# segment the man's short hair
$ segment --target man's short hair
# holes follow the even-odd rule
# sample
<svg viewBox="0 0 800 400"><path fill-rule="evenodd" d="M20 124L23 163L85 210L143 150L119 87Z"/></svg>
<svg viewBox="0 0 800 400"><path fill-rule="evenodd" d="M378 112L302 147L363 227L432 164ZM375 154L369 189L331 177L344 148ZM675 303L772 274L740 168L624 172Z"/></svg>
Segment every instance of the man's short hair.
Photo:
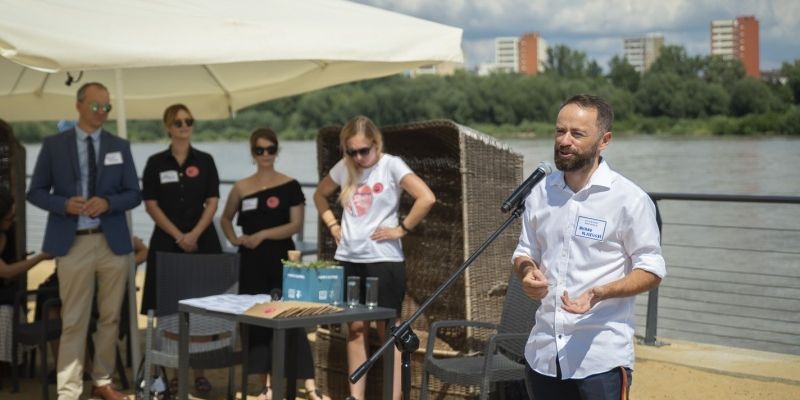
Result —
<svg viewBox="0 0 800 400"><path fill-rule="evenodd" d="M84 100L86 96L86 92L89 87L94 86L99 88L102 89L108 93L109 93L108 89L102 84L98 82L91 82L83 84L78 90L77 93L77 101L81 102L82 101Z"/></svg>
<svg viewBox="0 0 800 400"><path fill-rule="evenodd" d="M582 108L593 108L597 110L597 126L601 134L612 130L612 126L614 117L613 110L610 104L602 98L598 96L587 94L579 94L571 97L562 104L559 110L570 104L576 104Z"/></svg>

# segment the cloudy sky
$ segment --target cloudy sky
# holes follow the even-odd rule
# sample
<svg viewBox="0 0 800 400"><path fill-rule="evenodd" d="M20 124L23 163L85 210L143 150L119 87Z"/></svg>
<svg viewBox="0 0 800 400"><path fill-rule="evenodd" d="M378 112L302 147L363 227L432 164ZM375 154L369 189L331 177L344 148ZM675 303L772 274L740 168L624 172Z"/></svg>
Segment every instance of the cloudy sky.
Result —
<svg viewBox="0 0 800 400"><path fill-rule="evenodd" d="M691 55L707 55L710 50L709 21L717 19L733 19L738 16L753 15L760 21L761 70L777 68L785 61L800 59L800 0L510 0L354 0L362 3L462 28L464 32L463 41L467 67L471 68L483 62L492 62L494 55L494 38L500 36L519 36L524 32L538 31L549 45L563 44L586 53L605 68L614 55L623 53L623 39L653 32L664 34L665 43L684 46Z"/></svg>

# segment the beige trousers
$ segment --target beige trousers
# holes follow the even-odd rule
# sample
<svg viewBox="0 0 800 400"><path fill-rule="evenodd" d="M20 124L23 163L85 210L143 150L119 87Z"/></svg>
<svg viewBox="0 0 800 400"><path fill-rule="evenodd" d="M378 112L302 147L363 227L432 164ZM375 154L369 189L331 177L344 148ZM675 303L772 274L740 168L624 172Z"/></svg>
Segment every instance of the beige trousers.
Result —
<svg viewBox="0 0 800 400"><path fill-rule="evenodd" d="M114 371L120 309L126 287L127 269L132 261L132 254L116 255L111 251L102 232L88 235L78 235L66 256L56 258L61 303L62 330L57 363L57 391L59 400L78 400L83 392L83 369L88 330L96 281L98 313L97 328L93 338L95 351L91 376L95 386L103 386L111 383L111 375Z"/></svg>

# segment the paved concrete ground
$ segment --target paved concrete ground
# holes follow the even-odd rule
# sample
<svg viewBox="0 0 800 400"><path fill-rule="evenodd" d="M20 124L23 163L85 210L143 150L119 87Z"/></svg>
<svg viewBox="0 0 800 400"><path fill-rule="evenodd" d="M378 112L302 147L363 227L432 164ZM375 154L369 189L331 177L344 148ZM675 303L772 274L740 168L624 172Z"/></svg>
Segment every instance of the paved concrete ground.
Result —
<svg viewBox="0 0 800 400"><path fill-rule="evenodd" d="M675 399L729 400L764 399L778 399L795 400L800 399L800 356L774 353L660 338L659 339L670 344L662 347L636 346L637 361L630 398L638 400ZM8 377L4 376L0 399L34 400L40 398L40 389L35 379L25 379L22 383L22 392L13 395L9 392L10 384ZM214 370L207 373L215 388L207 399L224 399L227 374L227 370ZM52 265L37 266L30 276L33 288L52 271ZM251 376L249 392L256 393L260 386L256 376ZM138 273L136 282L141 285L143 274ZM55 387L51 385L51 398L55 398ZM144 320L140 318L140 326L144 328ZM247 398L255 400L255 395Z"/></svg>

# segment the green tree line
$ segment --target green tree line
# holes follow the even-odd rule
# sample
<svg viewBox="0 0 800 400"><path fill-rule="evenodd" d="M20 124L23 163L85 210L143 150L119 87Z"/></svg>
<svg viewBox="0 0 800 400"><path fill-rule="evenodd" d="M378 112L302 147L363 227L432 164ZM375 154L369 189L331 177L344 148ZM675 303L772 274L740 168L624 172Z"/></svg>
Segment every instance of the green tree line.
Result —
<svg viewBox="0 0 800 400"><path fill-rule="evenodd" d="M609 63L607 73L584 53L560 44L548 49L549 60L543 73L535 76L505 73L482 76L462 71L450 76L396 76L341 85L301 95L265 102L240 111L234 119L201 121L196 125L195 134L198 140L244 140L255 127L272 127L283 139L311 139L321 127L342 124L354 115L367 115L381 125L390 125L430 119L449 119L497 136L549 135L560 103L574 93L593 93L608 98L616 112L615 133L694 135L750 135L759 134L800 135L800 60L784 63L780 72L785 79L772 81L746 77L744 68L738 60L727 60L717 57L690 56L681 46L664 46L658 59L646 73L640 74L622 57L615 56ZM165 134L160 121L129 121L129 137L135 141L164 140ZM55 131L53 122L13 123L17 137L26 142L35 142Z"/></svg>

